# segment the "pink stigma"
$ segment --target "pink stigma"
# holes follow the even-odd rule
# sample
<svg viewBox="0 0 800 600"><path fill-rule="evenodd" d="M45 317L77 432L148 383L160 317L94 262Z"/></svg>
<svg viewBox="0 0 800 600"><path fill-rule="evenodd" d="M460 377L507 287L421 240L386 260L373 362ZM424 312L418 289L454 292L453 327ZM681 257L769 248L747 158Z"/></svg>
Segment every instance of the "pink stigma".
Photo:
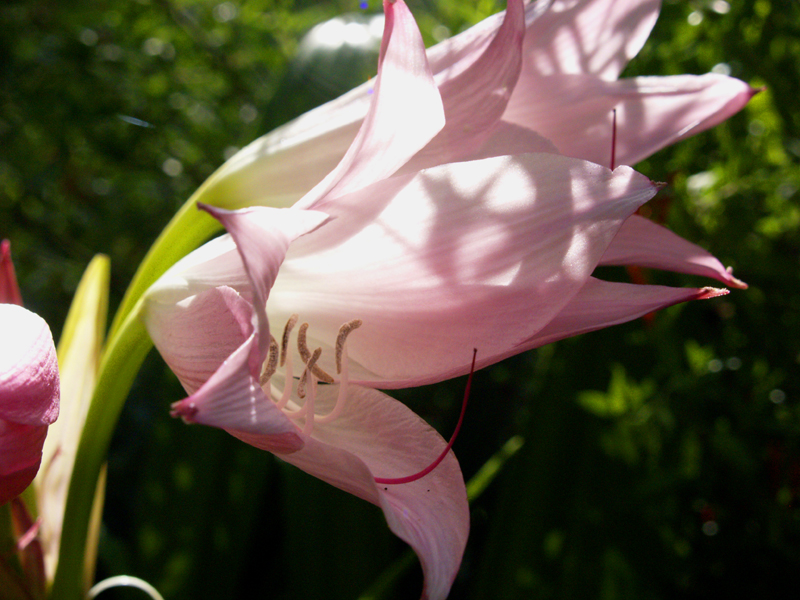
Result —
<svg viewBox="0 0 800 600"><path fill-rule="evenodd" d="M477 353L477 347L473 351L473 356L469 376L466 384L463 402L459 418L451 438L443 451L429 466L415 474L399 478L375 478L376 483L381 484L392 485L410 483L418 480L424 477L435 469L444 459L451 449L460 430L465 413L470 392L473 374L475 369L475 365Z"/></svg>

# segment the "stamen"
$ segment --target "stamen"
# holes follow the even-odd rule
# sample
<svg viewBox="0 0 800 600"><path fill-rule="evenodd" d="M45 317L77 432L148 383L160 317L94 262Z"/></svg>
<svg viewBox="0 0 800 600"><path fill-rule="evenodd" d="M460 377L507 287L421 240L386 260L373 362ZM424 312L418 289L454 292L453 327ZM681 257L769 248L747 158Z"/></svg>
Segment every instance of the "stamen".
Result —
<svg viewBox="0 0 800 600"><path fill-rule="evenodd" d="M409 476L398 478L374 478L376 483L386 485L392 485L410 483L418 480L430 473L443 461L452 447L461 427L463 420L471 387L472 379L474 372L477 353L477 348L474 348L472 362L470 372L465 389L465 392L460 415L452 436L442 453L428 467L417 473Z"/></svg>
<svg viewBox="0 0 800 600"><path fill-rule="evenodd" d="M347 323L340 328L336 343L336 359L337 373L339 376L339 388L336 402L333 409L326 415L319 417L315 416L315 423L324 424L336 420L343 410L347 400L348 392L349 374L347 364L347 351L346 342L347 338L351 332L361 326L362 322L360 319L355 319Z"/></svg>
<svg viewBox="0 0 800 600"><path fill-rule="evenodd" d="M307 345L307 331L309 326L308 323L304 323L299 327L297 338L298 350L304 362L308 365L311 354ZM318 379L326 383L334 383L334 378L325 371L313 363L312 362L310 368Z"/></svg>
<svg viewBox="0 0 800 600"><path fill-rule="evenodd" d="M315 419L315 407L316 383L314 379L313 370L314 365L319 358L322 352L321 348L317 348L314 352L304 373L300 383L310 380L310 384L306 401L303 407L305 411L305 422L302 431L304 435L310 435L313 430Z"/></svg>
<svg viewBox="0 0 800 600"><path fill-rule="evenodd" d="M289 401L291 396L293 383L293 368L292 354L290 353L286 358L284 371L285 377L284 387L281 398L276 404L279 409L283 409Z"/></svg>
<svg viewBox="0 0 800 600"><path fill-rule="evenodd" d="M304 323L300 326L297 337L298 350L303 361L307 364L311 356L311 353L307 345L307 332L309 325L308 323Z"/></svg>
<svg viewBox="0 0 800 600"><path fill-rule="evenodd" d="M281 349L280 365L282 368L285 364L287 356L290 335L299 318L297 314L292 314L284 329L282 338Z"/></svg>
<svg viewBox="0 0 800 600"><path fill-rule="evenodd" d="M615 169L615 159L616 145L617 123L617 111L615 107L612 111L612 137L611 158L611 162L610 167L612 171Z"/></svg>
<svg viewBox="0 0 800 600"><path fill-rule="evenodd" d="M306 394L305 390L309 376L309 372L314 373L313 369L322 352L321 348L317 348L309 357L306 363L306 367L303 372L298 384L297 395L301 398L305 398Z"/></svg>
<svg viewBox="0 0 800 600"><path fill-rule="evenodd" d="M336 369L338 374L342 374L342 356L344 351L346 339L352 331L358 328L362 325L362 320L358 319L354 319L340 326L336 342L335 351Z"/></svg>
<svg viewBox="0 0 800 600"><path fill-rule="evenodd" d="M270 336L270 345L267 359L264 363L263 369L259 379L259 383L262 387L266 385L277 370L279 355L279 350L277 342L273 336Z"/></svg>

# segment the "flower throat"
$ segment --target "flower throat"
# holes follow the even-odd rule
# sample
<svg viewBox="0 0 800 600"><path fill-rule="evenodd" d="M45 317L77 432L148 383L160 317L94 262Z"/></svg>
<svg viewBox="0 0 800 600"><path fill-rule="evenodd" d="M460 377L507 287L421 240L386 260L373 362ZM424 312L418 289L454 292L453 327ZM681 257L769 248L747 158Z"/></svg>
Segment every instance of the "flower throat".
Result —
<svg viewBox="0 0 800 600"><path fill-rule="evenodd" d="M291 400L293 376L292 354L289 350L291 335L299 319L298 314L293 314L285 325L279 346L275 338L270 335L270 345L267 357L263 364L259 382L262 387L267 386L279 367L284 368L286 384L279 397L275 393L276 405L291 419L303 418L302 434L308 435L312 433L314 425L328 423L336 419L343 411L347 398L347 389L349 380L346 342L349 335L363 324L360 319L354 319L340 326L335 345L335 363L338 380L323 369L317 363L323 350L319 347L312 351L308 347L307 339L308 323L301 323L297 333L297 350L305 366L297 384L297 396L306 401L299 407ZM398 478L374 478L376 483L384 485L397 485L411 483L428 475L444 460L454 443L462 425L470 392L477 354L475 347L459 417L451 438L439 456L426 467L417 473ZM334 408L327 415L319 415L314 412L317 381L329 384L339 383L339 390Z"/></svg>

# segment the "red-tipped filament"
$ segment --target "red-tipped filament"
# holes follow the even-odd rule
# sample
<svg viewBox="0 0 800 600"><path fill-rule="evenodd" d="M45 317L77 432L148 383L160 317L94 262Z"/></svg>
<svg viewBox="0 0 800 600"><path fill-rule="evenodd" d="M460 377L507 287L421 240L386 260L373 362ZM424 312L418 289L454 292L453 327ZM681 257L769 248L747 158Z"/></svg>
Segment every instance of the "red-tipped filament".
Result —
<svg viewBox="0 0 800 600"><path fill-rule="evenodd" d="M437 458L424 469L414 474L408 476L397 478L375 478L375 483L386 485L395 485L411 483L424 477L433 471L444 459L452 448L461 427L465 413L470 392L477 354L477 348L474 348L469 376L466 385L460 415L450 440L444 449Z"/></svg>

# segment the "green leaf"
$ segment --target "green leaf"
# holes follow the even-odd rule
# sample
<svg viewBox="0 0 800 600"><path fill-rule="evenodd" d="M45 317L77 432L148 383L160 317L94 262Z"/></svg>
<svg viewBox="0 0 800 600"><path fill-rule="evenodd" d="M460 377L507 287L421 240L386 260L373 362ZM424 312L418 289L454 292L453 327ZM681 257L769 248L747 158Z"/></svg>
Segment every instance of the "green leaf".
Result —
<svg viewBox="0 0 800 600"><path fill-rule="evenodd" d="M99 377L91 401L78 448L66 503L64 524L61 536L60 558L53 585L51 598L65 600L70 599L81 600L85 593L83 577L89 525L95 498L95 491L115 425L134 379L152 343L142 323L134 310L129 316L109 344L102 358Z"/></svg>

